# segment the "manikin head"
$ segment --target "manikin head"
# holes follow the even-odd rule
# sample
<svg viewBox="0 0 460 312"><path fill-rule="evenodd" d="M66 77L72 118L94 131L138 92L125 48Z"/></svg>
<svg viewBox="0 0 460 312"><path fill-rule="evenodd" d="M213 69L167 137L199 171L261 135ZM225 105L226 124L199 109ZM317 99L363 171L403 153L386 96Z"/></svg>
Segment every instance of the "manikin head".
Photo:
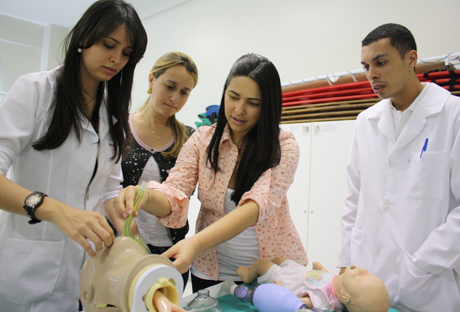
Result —
<svg viewBox="0 0 460 312"><path fill-rule="evenodd" d="M376 276L369 273L366 269L351 266L346 269L344 273L336 277L334 283L338 300L347 308L349 312L388 312L390 305L390 299L389 294L382 280Z"/></svg>
<svg viewBox="0 0 460 312"><path fill-rule="evenodd" d="M103 249L93 258L89 258L85 263L80 273L80 297L83 307L89 312L129 312L133 299L133 290L141 275L148 269L160 265L166 266L174 268L170 260L158 255L146 255L142 247L134 240L128 237L121 237L116 239L112 245ZM153 293L157 289L161 291L172 302L177 304L178 296L175 286L175 281L168 276L164 276L167 281L172 283L167 285L160 281L160 284L154 282L151 285L155 284L156 289L151 289ZM182 280L179 271L176 275Z"/></svg>

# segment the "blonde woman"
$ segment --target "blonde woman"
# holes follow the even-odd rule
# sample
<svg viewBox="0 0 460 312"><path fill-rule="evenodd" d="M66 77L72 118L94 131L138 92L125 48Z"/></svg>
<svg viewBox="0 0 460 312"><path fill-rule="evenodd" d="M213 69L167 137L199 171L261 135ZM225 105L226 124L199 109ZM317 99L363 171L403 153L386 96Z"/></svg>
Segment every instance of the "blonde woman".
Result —
<svg viewBox="0 0 460 312"><path fill-rule="evenodd" d="M148 80L149 87L147 91L149 98L139 111L131 114L129 118L130 131L133 138L127 154L123 159L122 164L124 179L123 186L136 185L153 180L161 183L168 177L169 171L175 164L178 155L184 143L194 131L191 127L185 126L176 119L175 114L179 112L186 103L191 93L198 81L198 72L195 64L191 57L181 52L169 52L159 58L151 70ZM136 226L132 229L133 233L138 232L147 244L153 254L161 254L174 244L184 238L188 231L188 221L184 227L177 229L167 228L158 221L157 217L145 211L140 211L139 216L136 220ZM111 219L117 230L121 233L123 221L115 217ZM185 272L184 279L185 285L188 278L188 272Z"/></svg>

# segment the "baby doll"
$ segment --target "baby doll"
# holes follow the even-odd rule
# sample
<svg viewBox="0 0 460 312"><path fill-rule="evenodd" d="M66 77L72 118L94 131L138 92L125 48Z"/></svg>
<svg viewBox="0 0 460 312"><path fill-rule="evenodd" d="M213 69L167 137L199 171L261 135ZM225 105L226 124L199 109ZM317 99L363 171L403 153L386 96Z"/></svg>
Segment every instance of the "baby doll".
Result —
<svg viewBox="0 0 460 312"><path fill-rule="evenodd" d="M271 260L260 259L254 262L250 269L244 266L238 268L237 273L247 285L252 283L257 279L258 284L269 283L274 283L282 285L290 290L306 304L310 308L316 308L331 311L340 311L345 307L350 312L360 312L364 311L381 312L386 312L389 310L390 300L388 292L384 284L381 279L371 274L365 269L352 266L348 267L342 275L337 275L330 273L318 262L313 262L312 270L300 265L293 261L278 257Z"/></svg>

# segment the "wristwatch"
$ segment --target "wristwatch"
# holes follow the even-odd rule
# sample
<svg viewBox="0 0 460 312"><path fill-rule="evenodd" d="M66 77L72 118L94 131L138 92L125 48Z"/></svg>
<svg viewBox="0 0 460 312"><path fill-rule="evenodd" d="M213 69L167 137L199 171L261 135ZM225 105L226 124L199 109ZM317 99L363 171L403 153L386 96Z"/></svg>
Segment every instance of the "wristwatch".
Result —
<svg viewBox="0 0 460 312"><path fill-rule="evenodd" d="M32 219L27 222L30 224L35 224L41 222L41 220L40 220L35 217L35 209L37 209L43 202L45 196L48 196L42 192L38 192L36 191L26 197L25 199L23 208L24 208L27 214L27 215Z"/></svg>

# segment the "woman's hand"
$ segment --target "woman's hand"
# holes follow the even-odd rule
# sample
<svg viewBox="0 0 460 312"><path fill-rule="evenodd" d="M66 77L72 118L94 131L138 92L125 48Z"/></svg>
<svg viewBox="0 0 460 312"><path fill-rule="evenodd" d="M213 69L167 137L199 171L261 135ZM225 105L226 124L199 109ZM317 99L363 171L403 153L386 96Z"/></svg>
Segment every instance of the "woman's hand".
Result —
<svg viewBox="0 0 460 312"><path fill-rule="evenodd" d="M176 269L183 273L187 271L192 262L199 253L218 245L236 236L257 222L259 209L257 203L249 199L245 204L237 208L216 222L207 227L198 233L179 242L166 251L162 255L169 259L174 257L175 261L173 263Z"/></svg>
<svg viewBox="0 0 460 312"><path fill-rule="evenodd" d="M119 219L125 220L129 215L133 213L134 209L134 201L139 191L139 186L128 186L120 191L118 196L113 203L116 214ZM137 209L134 213L134 217L137 217L137 211L143 207L146 203L149 197L148 192L150 191L148 190L145 191Z"/></svg>
<svg viewBox="0 0 460 312"><path fill-rule="evenodd" d="M128 186L120 191L118 196L114 202L114 207L117 217L124 220L131 214L134 212L134 217L137 217L137 212L140 208L153 215L160 217L169 215L171 213L171 209L169 201L165 195L158 191L154 190L146 189L135 212L134 209L134 204L139 190L139 186Z"/></svg>
<svg viewBox="0 0 460 312"><path fill-rule="evenodd" d="M87 253L92 257L96 256L96 252L107 246L110 246L115 238L113 231L105 219L100 213L92 211L87 211L76 209L66 205L66 207L58 212L56 211L50 214L48 220L54 224L61 232L82 246ZM94 243L96 250L93 250L88 240L92 241ZM39 207L36 212L41 212Z"/></svg>
<svg viewBox="0 0 460 312"><path fill-rule="evenodd" d="M182 274L188 271L191 264L197 255L201 251L199 247L200 246L196 238L196 235L187 238L182 240L177 243L161 255L169 259L174 257L175 261L173 263L176 269Z"/></svg>
<svg viewBox="0 0 460 312"><path fill-rule="evenodd" d="M97 251L101 250L105 246L110 246L115 238L113 231L102 214L97 212L81 210L72 207L50 197L45 197L42 204L35 210L35 215L37 219L51 222L65 235L81 245L90 256L94 257ZM0 209L13 213L21 215L26 215L23 206L23 200L32 192L17 184L0 174ZM96 247L94 251L88 240L92 241Z"/></svg>

